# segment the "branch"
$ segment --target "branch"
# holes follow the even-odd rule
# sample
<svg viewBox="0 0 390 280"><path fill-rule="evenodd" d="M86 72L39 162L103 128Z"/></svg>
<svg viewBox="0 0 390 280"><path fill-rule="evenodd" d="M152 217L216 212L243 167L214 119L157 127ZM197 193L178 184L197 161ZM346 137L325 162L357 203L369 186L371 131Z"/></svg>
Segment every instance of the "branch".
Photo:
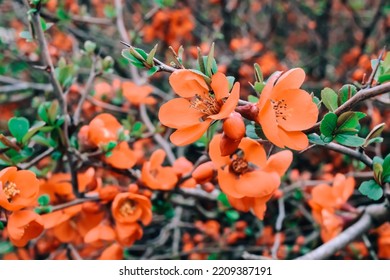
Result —
<svg viewBox="0 0 390 280"><path fill-rule="evenodd" d="M324 145L324 147L337 152L350 156L364 163L364 164L372 169L373 164L372 159L365 154L364 153L360 153L359 151L348 148L344 146L340 145L336 143L331 143Z"/></svg>
<svg viewBox="0 0 390 280"><path fill-rule="evenodd" d="M374 87L372 88L367 88L359 90L353 97L339 107L333 112L337 115L343 114L341 113L348 111L353 108L356 104L360 102L385 93L390 92L390 83L386 83ZM314 132L318 129L321 123L322 122L317 122L314 126L309 129L305 131L305 133L309 133Z"/></svg>
<svg viewBox="0 0 390 280"><path fill-rule="evenodd" d="M348 228L339 235L333 239L317 248L309 253L297 258L299 260L314 260L327 259L333 255L339 250L343 248L347 245L354 240L359 237L370 229L379 225L390 219L390 209L383 204L374 204L376 205L371 205L366 208L363 214L357 222Z"/></svg>

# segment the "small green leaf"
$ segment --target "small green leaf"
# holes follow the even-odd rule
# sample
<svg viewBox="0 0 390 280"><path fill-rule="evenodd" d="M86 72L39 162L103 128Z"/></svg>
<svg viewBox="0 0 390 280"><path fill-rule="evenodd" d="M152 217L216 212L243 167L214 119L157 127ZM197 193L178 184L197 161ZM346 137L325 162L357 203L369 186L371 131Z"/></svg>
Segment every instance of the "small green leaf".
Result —
<svg viewBox="0 0 390 280"><path fill-rule="evenodd" d="M212 43L209 53L207 57L206 64L206 75L210 77L217 71L212 71L215 70L217 70L212 68L214 68L213 65L215 62L214 55L214 51L215 45L216 44Z"/></svg>
<svg viewBox="0 0 390 280"><path fill-rule="evenodd" d="M357 90L355 86L354 85L346 84L348 85L343 85L341 89L339 91L339 97L338 102L340 106L352 97L357 93Z"/></svg>
<svg viewBox="0 0 390 280"><path fill-rule="evenodd" d="M158 45L157 43L154 47L149 53L146 60L147 64L151 66L154 66L154 62L153 60L157 50L158 46Z"/></svg>
<svg viewBox="0 0 390 280"><path fill-rule="evenodd" d="M43 121L37 121L28 131L24 136L22 139L22 143L25 144L27 143L29 139L43 127L44 127L46 123Z"/></svg>
<svg viewBox="0 0 390 280"><path fill-rule="evenodd" d="M308 135L308 139L310 142L311 143L319 145L325 145L326 143L322 140L320 136L315 133L313 133Z"/></svg>
<svg viewBox="0 0 390 280"><path fill-rule="evenodd" d="M233 87L235 79L236 78L232 76L228 76L225 78L227 78L229 86L229 90L230 92Z"/></svg>
<svg viewBox="0 0 390 280"><path fill-rule="evenodd" d="M265 86L264 82L255 82L254 86L253 87L255 91L257 94L261 94L261 93Z"/></svg>
<svg viewBox="0 0 390 280"><path fill-rule="evenodd" d="M330 88L324 88L321 92L321 96L323 104L324 104L329 111L335 111L338 107L338 96L336 92Z"/></svg>
<svg viewBox="0 0 390 280"><path fill-rule="evenodd" d="M320 130L323 135L327 137L331 137L332 136L337 124L337 115L331 112L330 112L326 114L321 122L320 126Z"/></svg>
<svg viewBox="0 0 390 280"><path fill-rule="evenodd" d="M383 168L381 164L379 163L373 163L374 178L376 182L380 185L382 185L382 180Z"/></svg>
<svg viewBox="0 0 390 280"><path fill-rule="evenodd" d="M390 177L390 152L384 159L382 167L383 167L382 180L382 181L386 181L387 182Z"/></svg>
<svg viewBox="0 0 390 280"><path fill-rule="evenodd" d="M8 121L8 125L10 133L16 138L17 142L21 142L24 136L28 131L30 127L30 123L29 122L26 118L22 117L13 117Z"/></svg>
<svg viewBox="0 0 390 280"><path fill-rule="evenodd" d="M145 67L142 61L141 62L138 58L131 54L129 49L123 49L121 53L123 57L129 60L131 64L132 64L138 68L143 68Z"/></svg>
<svg viewBox="0 0 390 280"><path fill-rule="evenodd" d="M116 17L116 10L114 6L110 4L108 4L104 6L104 14L107 18L112 19Z"/></svg>
<svg viewBox="0 0 390 280"><path fill-rule="evenodd" d="M367 147L369 145L373 143L379 143L383 141L383 138L381 137L380 136L382 132L385 127L385 123L382 123L377 125L370 131L371 132L367 135L365 145L364 143L363 147Z"/></svg>
<svg viewBox="0 0 390 280"><path fill-rule="evenodd" d="M0 242L0 255L3 255L7 253L12 252L14 247L13 246L11 242Z"/></svg>
<svg viewBox="0 0 390 280"><path fill-rule="evenodd" d="M96 43L93 42L89 40L87 40L86 42L85 40L84 47L85 51L89 54L93 54L97 46Z"/></svg>
<svg viewBox="0 0 390 280"><path fill-rule="evenodd" d="M357 147L359 147L363 145L365 141L365 139L357 136L345 134L338 134L337 136L336 134L335 140L339 143L346 146Z"/></svg>
<svg viewBox="0 0 390 280"><path fill-rule="evenodd" d="M229 202L227 197L226 194L225 194L221 192L220 192L217 198L218 201L222 203L222 205L224 205L226 207L231 207L230 202Z"/></svg>
<svg viewBox="0 0 390 280"><path fill-rule="evenodd" d="M248 101L252 103L257 103L259 99L258 97L251 95L248 96Z"/></svg>
<svg viewBox="0 0 390 280"><path fill-rule="evenodd" d="M154 66L150 68L147 72L148 76L152 76L153 75L157 72L158 72L160 68L158 66Z"/></svg>
<svg viewBox="0 0 390 280"><path fill-rule="evenodd" d="M261 68L259 64L255 63L254 66L255 74L255 78L256 82L263 83L264 81L264 80Z"/></svg>
<svg viewBox="0 0 390 280"><path fill-rule="evenodd" d="M236 210L228 210L225 212L227 219L228 217L229 221L233 222L239 219L240 215Z"/></svg>
<svg viewBox="0 0 390 280"><path fill-rule="evenodd" d="M47 206L50 202L50 196L46 194L41 195L38 199L38 203L42 206Z"/></svg>
<svg viewBox="0 0 390 280"><path fill-rule="evenodd" d="M0 232L2 229L3 231L5 227L4 226L3 222L0 221Z"/></svg>
<svg viewBox="0 0 390 280"><path fill-rule="evenodd" d="M206 70L204 61L203 57L201 53L201 50L198 46L197 48L198 56L197 61L198 59L198 67L201 73L206 74Z"/></svg>
<svg viewBox="0 0 390 280"><path fill-rule="evenodd" d="M361 184L358 190L364 195L373 200L379 200L383 195L383 189L373 180L368 180L370 181L366 181Z"/></svg>

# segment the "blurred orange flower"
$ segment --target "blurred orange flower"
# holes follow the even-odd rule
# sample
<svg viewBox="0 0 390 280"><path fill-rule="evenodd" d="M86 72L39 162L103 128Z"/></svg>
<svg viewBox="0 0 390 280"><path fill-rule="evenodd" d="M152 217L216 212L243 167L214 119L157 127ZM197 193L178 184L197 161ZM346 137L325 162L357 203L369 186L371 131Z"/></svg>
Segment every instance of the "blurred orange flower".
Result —
<svg viewBox="0 0 390 280"><path fill-rule="evenodd" d="M18 247L22 247L26 245L30 240L39 236L42 232L44 228L43 223L42 217L33 211L29 210L21 210L12 213L9 217L7 225L7 230L11 241L14 245Z"/></svg>
<svg viewBox="0 0 390 280"><path fill-rule="evenodd" d="M167 166L162 166L166 155L165 151L161 149L157 149L159 150L154 151L151 156L149 161L144 163L142 169L141 177L141 181L147 186L152 189L157 190L170 190L174 188L178 180L178 178L174 168Z"/></svg>
<svg viewBox="0 0 390 280"><path fill-rule="evenodd" d="M34 173L30 171L26 170L20 170L18 171L16 167L9 167L0 171L0 207L10 211L14 211L22 209L22 208L34 205L39 193L39 181Z"/></svg>
<svg viewBox="0 0 390 280"><path fill-rule="evenodd" d="M301 150L307 147L309 142L307 136L301 131L311 127L316 123L318 116L318 110L317 106L313 101L309 93L301 89L299 89L305 78L305 74L303 70L299 68L294 68L284 73L279 77L276 75L272 76L268 81L260 96L257 106L259 109L257 120L260 124L266 137L274 144L282 148L286 147L297 150Z"/></svg>
<svg viewBox="0 0 390 280"><path fill-rule="evenodd" d="M129 246L133 245L134 242L140 239L143 235L143 230L141 226L137 223L136 222L134 223L130 223L126 224L120 223L116 223L116 229L115 227L116 232L117 240L122 246Z"/></svg>
<svg viewBox="0 0 390 280"><path fill-rule="evenodd" d="M142 195L132 193L128 192L117 194L113 201L112 206L112 212L113 216L118 223L128 224L137 222L139 219L144 225L148 225L152 221L152 216L151 203L149 199Z"/></svg>
<svg viewBox="0 0 390 280"><path fill-rule="evenodd" d="M153 97L149 96L153 91L153 89L151 86L147 85L140 86L132 82L123 82L122 85L123 96L129 101L131 105L138 106L142 104L147 104L151 105L156 103L156 101Z"/></svg>
<svg viewBox="0 0 390 280"><path fill-rule="evenodd" d="M180 146L187 145L196 141L205 133L212 121L225 119L233 112L238 102L239 97L240 83L235 83L230 95L229 92L229 84L225 75L221 73L214 74L211 79L211 91L203 77L189 70L178 70L171 74L169 81L173 89L180 97L169 101L160 107L159 118L162 124L177 129L170 137L171 141L176 145Z"/></svg>

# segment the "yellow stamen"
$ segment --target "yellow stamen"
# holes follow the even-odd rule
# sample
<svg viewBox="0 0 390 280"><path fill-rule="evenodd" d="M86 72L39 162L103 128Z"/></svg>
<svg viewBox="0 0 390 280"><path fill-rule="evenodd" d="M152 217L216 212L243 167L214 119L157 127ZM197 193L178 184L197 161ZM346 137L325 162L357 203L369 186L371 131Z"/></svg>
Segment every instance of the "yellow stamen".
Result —
<svg viewBox="0 0 390 280"><path fill-rule="evenodd" d="M219 104L222 102L218 102L213 95L204 96L196 95L195 96L191 101L191 107L207 115L213 115L218 114L221 108L222 104Z"/></svg>
<svg viewBox="0 0 390 280"><path fill-rule="evenodd" d="M7 181L4 185L4 186L3 190L6 197L8 201L9 201L15 197L16 195L20 194L20 190L18 189L16 184L13 182Z"/></svg>
<svg viewBox="0 0 390 280"><path fill-rule="evenodd" d="M119 209L119 213L120 212L122 216L126 217L133 214L136 207L135 202L131 200L125 200L121 205Z"/></svg>

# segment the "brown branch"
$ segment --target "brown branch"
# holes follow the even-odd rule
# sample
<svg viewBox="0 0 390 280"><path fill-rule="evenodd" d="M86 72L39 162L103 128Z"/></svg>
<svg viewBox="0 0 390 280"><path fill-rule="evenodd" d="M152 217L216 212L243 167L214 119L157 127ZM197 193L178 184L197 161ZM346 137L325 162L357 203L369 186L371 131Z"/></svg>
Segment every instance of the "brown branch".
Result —
<svg viewBox="0 0 390 280"><path fill-rule="evenodd" d="M390 83L386 83L371 88L367 88L359 90L353 97L339 107L333 112L337 115L343 114L341 113L351 110L356 104L360 102L385 93L390 92ZM321 123L322 122L317 122L314 126L304 132L307 133L311 133L316 131L319 127Z"/></svg>
<svg viewBox="0 0 390 280"><path fill-rule="evenodd" d="M390 220L390 209L386 205L382 204L374 204L376 205L371 205L366 208L363 214L357 222L348 228L336 237L328 242L324 244L312 251L296 259L300 260L313 260L328 259L333 255L339 250L343 248L351 242L372 228L380 225L386 221Z"/></svg>

